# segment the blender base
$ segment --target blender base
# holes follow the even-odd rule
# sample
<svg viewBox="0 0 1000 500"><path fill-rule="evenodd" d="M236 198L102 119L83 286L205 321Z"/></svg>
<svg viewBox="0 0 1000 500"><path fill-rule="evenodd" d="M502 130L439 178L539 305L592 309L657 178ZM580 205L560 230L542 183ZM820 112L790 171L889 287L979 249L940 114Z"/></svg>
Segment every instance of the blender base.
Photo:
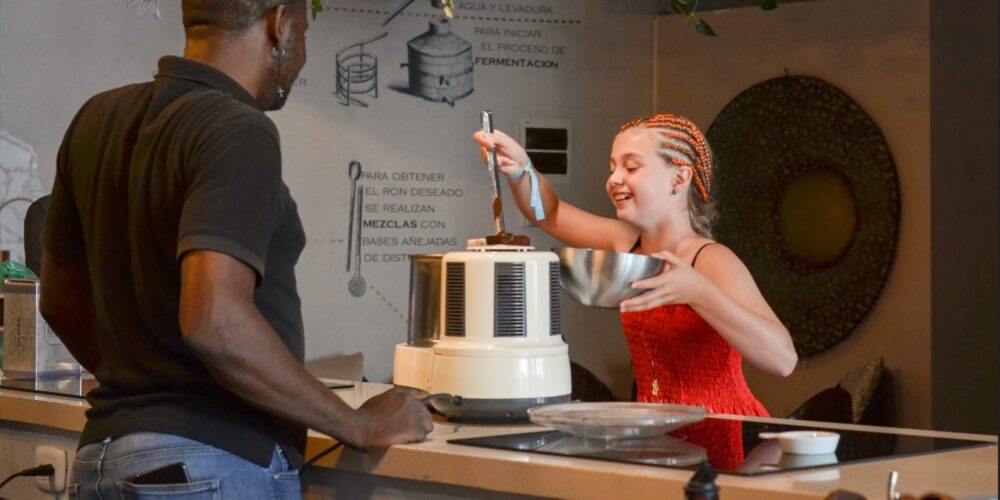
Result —
<svg viewBox="0 0 1000 500"><path fill-rule="evenodd" d="M433 408L446 417L449 422L477 424L497 424L528 423L527 410L534 407L555 404L569 403L570 399L570 394L558 396L508 399L473 399L457 397L448 398L432 401Z"/></svg>

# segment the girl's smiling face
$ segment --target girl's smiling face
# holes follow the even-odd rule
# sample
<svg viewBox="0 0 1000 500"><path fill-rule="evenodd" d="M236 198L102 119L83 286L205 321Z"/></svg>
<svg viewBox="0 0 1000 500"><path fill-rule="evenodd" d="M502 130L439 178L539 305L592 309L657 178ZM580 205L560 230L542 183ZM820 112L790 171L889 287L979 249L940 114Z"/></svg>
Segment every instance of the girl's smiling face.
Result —
<svg viewBox="0 0 1000 500"><path fill-rule="evenodd" d="M641 228L651 226L669 210L672 185L676 180L677 167L667 164L659 153L660 139L658 132L642 128L632 128L619 133L613 142L611 156L609 160L610 174L606 184L606 190L616 209L617 218Z"/></svg>

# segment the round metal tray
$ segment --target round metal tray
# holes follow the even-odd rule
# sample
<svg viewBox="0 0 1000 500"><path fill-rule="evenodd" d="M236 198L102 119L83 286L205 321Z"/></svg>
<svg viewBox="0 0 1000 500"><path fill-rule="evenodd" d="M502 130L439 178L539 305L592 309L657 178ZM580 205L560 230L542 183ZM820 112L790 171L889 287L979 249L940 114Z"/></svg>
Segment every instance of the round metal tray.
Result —
<svg viewBox="0 0 1000 500"><path fill-rule="evenodd" d="M643 438L658 436L704 419L707 413L703 408L691 406L647 403L610 403L573 403L536 407L528 410L529 419L534 423L552 428L575 436L609 440Z"/></svg>

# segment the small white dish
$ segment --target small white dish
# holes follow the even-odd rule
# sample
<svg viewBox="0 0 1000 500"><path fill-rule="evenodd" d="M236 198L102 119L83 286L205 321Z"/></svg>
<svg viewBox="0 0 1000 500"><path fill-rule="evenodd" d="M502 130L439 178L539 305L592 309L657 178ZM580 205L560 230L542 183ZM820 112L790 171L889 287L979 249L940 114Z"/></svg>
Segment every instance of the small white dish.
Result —
<svg viewBox="0 0 1000 500"><path fill-rule="evenodd" d="M784 453L806 455L825 455L835 453L840 437L838 433L827 431L788 431L779 433L760 433L759 437L766 439L777 438L781 449Z"/></svg>

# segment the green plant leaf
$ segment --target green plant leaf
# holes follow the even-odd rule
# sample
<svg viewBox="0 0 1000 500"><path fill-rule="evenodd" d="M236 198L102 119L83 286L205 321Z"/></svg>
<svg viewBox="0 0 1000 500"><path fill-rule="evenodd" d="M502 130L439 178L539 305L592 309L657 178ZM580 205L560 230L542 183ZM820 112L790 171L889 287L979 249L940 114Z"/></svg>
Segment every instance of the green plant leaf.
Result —
<svg viewBox="0 0 1000 500"><path fill-rule="evenodd" d="M671 7L674 12L680 15L689 16L690 14L683 0L671 0Z"/></svg>
<svg viewBox="0 0 1000 500"><path fill-rule="evenodd" d="M695 28L698 33L705 36L714 37L716 36L716 34L709 24L699 18L695 24Z"/></svg>
<svg viewBox="0 0 1000 500"><path fill-rule="evenodd" d="M323 0L311 0L311 8L313 12L313 14L324 11Z"/></svg>
<svg viewBox="0 0 1000 500"><path fill-rule="evenodd" d="M772 10L777 8L778 6L777 0L760 0L754 3L759 3L760 8L766 11Z"/></svg>

